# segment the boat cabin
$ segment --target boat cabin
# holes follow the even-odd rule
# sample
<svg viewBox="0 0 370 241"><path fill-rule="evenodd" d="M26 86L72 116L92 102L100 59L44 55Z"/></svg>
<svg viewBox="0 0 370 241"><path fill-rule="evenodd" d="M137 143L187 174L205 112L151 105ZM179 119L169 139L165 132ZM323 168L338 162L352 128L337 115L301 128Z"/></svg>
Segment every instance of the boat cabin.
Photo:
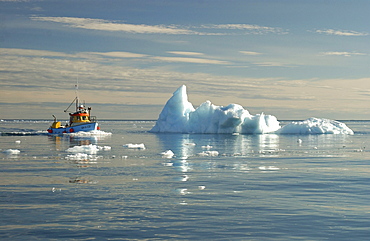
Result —
<svg viewBox="0 0 370 241"><path fill-rule="evenodd" d="M76 112L68 114L70 115L70 123L71 127L73 125L90 122L92 121L90 117L90 112L91 108L89 106L88 110L83 106L85 105L80 105L77 110Z"/></svg>

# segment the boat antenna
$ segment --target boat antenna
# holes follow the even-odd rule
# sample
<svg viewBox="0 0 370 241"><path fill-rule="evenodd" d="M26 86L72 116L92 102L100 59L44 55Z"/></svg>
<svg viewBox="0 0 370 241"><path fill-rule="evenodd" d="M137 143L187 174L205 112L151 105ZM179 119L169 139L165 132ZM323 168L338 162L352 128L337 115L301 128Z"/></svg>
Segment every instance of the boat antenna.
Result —
<svg viewBox="0 0 370 241"><path fill-rule="evenodd" d="M78 90L78 75L77 77L77 81L75 87L76 99L75 97L76 103L76 110L77 112L79 103Z"/></svg>
<svg viewBox="0 0 370 241"><path fill-rule="evenodd" d="M78 92L78 72L77 74L77 78L75 87L76 89L75 88L76 96L76 112L78 109L78 103L79 105L78 101L79 103Z"/></svg>
<svg viewBox="0 0 370 241"><path fill-rule="evenodd" d="M76 102L76 112L78 109L78 104L79 100L78 93L78 80L77 78L77 82L75 86L75 90L76 96L69 106L63 111L66 112L67 112L70 107L71 107L74 102Z"/></svg>

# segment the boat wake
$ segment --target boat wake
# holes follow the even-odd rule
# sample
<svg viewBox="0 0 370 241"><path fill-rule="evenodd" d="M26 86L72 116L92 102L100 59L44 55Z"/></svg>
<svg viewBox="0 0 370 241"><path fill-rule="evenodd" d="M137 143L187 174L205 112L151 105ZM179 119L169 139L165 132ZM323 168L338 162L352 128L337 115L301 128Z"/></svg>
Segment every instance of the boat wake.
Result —
<svg viewBox="0 0 370 241"><path fill-rule="evenodd" d="M62 135L66 135L74 137L86 137L105 136L109 136L113 134L111 132L107 132L99 130L93 130L91 131L85 131L70 133L65 133Z"/></svg>
<svg viewBox="0 0 370 241"><path fill-rule="evenodd" d="M12 130L4 130L0 132L0 136L31 136L46 135L48 134L47 131L36 130L28 129L16 129Z"/></svg>

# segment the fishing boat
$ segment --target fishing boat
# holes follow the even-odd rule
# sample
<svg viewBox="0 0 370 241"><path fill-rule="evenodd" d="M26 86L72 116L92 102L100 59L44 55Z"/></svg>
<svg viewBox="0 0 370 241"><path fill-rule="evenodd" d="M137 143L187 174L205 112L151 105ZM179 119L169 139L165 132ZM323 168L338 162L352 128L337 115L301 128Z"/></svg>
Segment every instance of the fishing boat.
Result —
<svg viewBox="0 0 370 241"><path fill-rule="evenodd" d="M54 117L54 121L50 127L46 130L50 134L62 134L66 133L85 132L97 130L101 130L95 116L91 116L91 106L86 109L85 104L81 104L79 100L77 89L78 90L77 84L76 86L76 97L64 112L67 112L70 107L75 103L76 108L74 112L69 112L69 121L63 126L60 121L58 121L55 115L51 115Z"/></svg>

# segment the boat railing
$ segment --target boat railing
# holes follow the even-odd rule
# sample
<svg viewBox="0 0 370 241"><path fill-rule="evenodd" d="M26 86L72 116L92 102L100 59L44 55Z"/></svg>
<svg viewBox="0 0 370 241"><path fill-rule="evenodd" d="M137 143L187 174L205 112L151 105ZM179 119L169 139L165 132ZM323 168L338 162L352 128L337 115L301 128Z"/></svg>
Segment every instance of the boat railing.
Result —
<svg viewBox="0 0 370 241"><path fill-rule="evenodd" d="M96 116L90 116L90 121L92 122L96 122L97 120Z"/></svg>

